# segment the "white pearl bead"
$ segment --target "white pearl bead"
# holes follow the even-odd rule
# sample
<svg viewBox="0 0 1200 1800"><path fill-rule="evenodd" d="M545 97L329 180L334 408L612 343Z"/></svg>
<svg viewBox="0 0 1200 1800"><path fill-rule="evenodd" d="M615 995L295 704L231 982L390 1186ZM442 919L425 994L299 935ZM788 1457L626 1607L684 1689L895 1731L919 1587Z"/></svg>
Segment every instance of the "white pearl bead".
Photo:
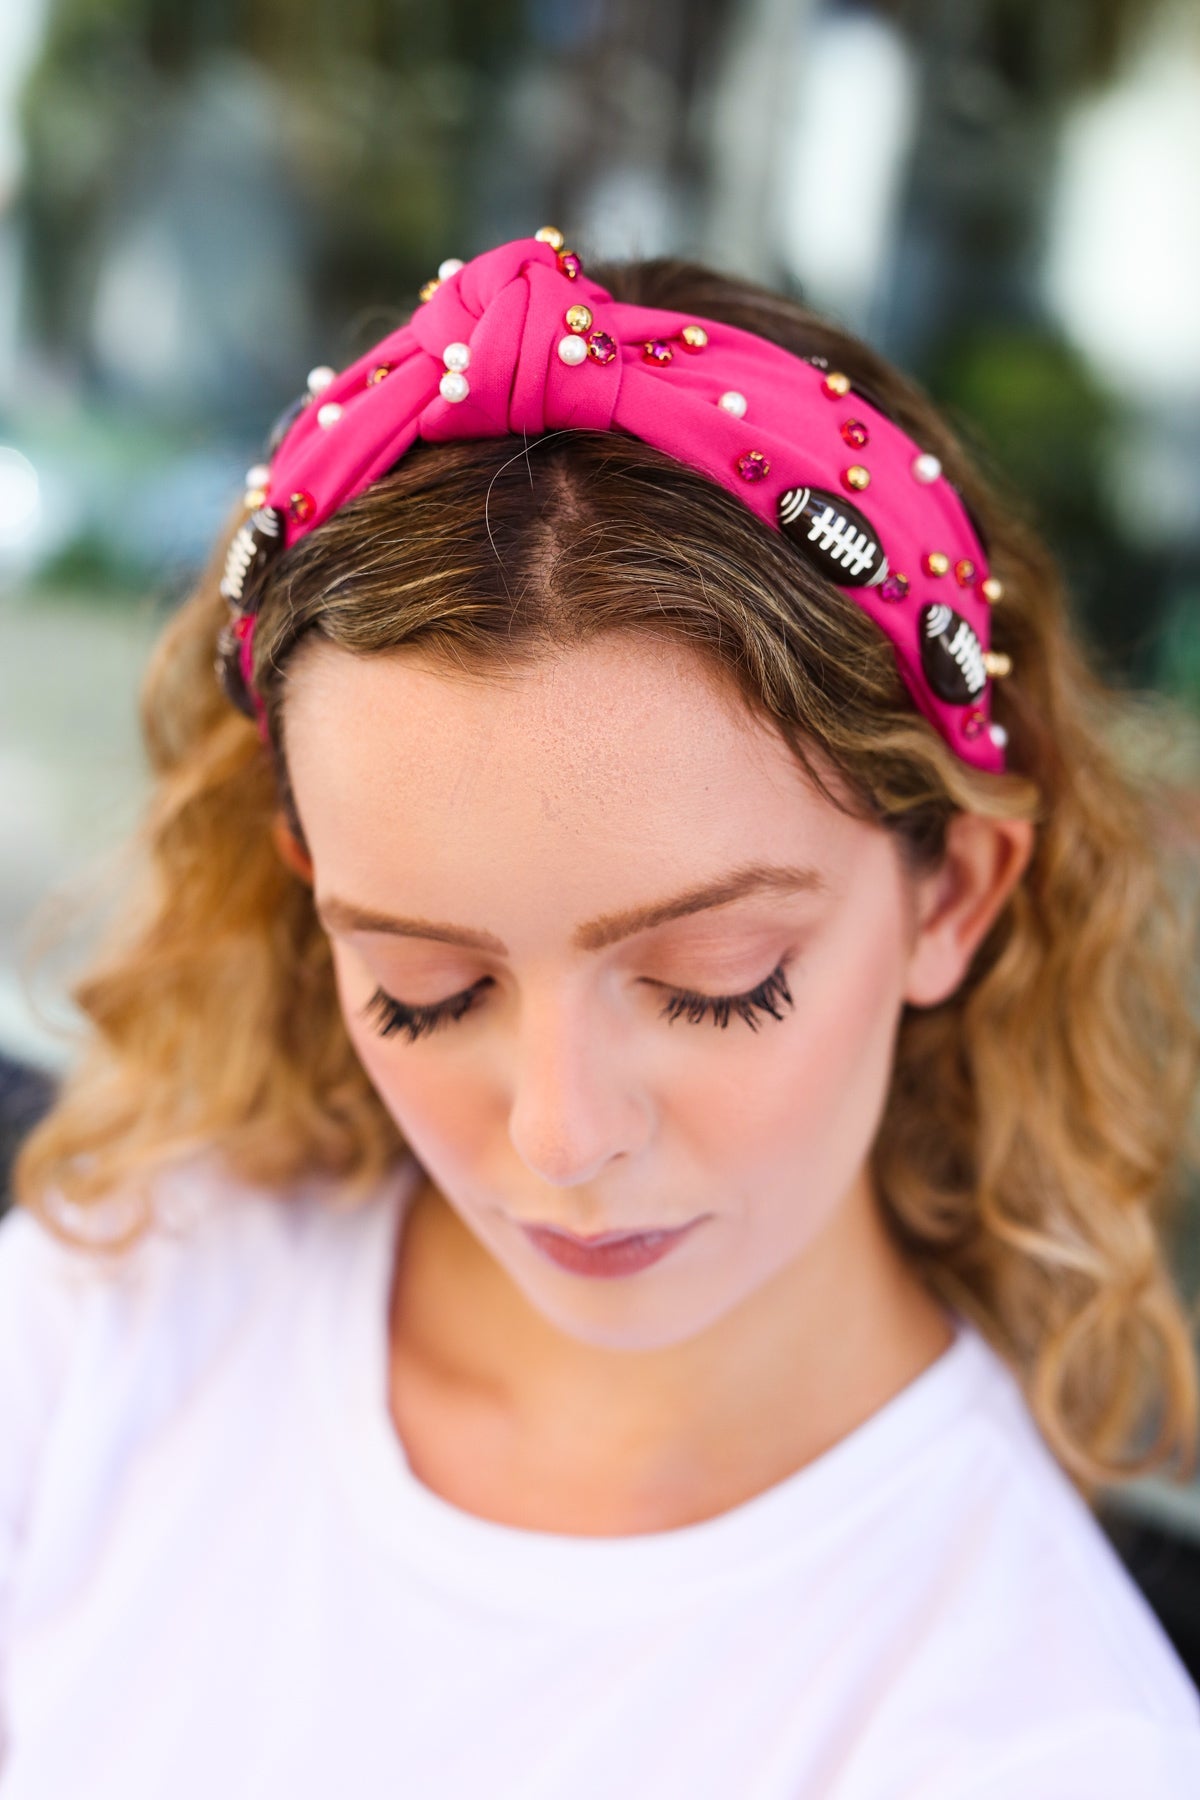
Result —
<svg viewBox="0 0 1200 1800"><path fill-rule="evenodd" d="M1001 748L1006 747L1008 740L1008 734L1005 728L998 723L994 723L989 726L989 734L996 745Z"/></svg>
<svg viewBox="0 0 1200 1800"><path fill-rule="evenodd" d="M916 480L924 484L934 483L940 476L942 472L942 466L939 459L931 453L922 453L915 458L912 464L912 473Z"/></svg>
<svg viewBox="0 0 1200 1800"><path fill-rule="evenodd" d="M438 266L438 276L440 280L446 280L464 266L462 259L452 258L444 259Z"/></svg>
<svg viewBox="0 0 1200 1800"><path fill-rule="evenodd" d="M335 378L335 371L330 367L322 365L312 369L307 376L307 386L310 393L316 394L324 390Z"/></svg>
<svg viewBox="0 0 1200 1800"><path fill-rule="evenodd" d="M269 484L270 476L269 466L264 464L258 464L251 467L246 473L245 482L247 489L255 489L265 487Z"/></svg>
<svg viewBox="0 0 1200 1800"><path fill-rule="evenodd" d="M571 334L561 338L557 346L558 356L568 365L579 365L588 359L588 345L581 335Z"/></svg>
<svg viewBox="0 0 1200 1800"><path fill-rule="evenodd" d="M747 399L743 394L735 390L728 390L720 396L717 403L719 407L734 416L739 418L744 416L747 410Z"/></svg>
<svg viewBox="0 0 1200 1800"><path fill-rule="evenodd" d="M469 393L469 384L464 375L457 371L449 370L443 375L439 384L439 389L443 398L451 402L459 402L465 399Z"/></svg>
<svg viewBox="0 0 1200 1800"><path fill-rule="evenodd" d="M444 363L448 369L462 372L469 366L471 358L470 346L463 342L453 342L445 347L443 354Z"/></svg>
<svg viewBox="0 0 1200 1800"><path fill-rule="evenodd" d="M318 424L324 427L329 427L336 423L342 416L342 406L334 401L323 405L318 409L317 416Z"/></svg>

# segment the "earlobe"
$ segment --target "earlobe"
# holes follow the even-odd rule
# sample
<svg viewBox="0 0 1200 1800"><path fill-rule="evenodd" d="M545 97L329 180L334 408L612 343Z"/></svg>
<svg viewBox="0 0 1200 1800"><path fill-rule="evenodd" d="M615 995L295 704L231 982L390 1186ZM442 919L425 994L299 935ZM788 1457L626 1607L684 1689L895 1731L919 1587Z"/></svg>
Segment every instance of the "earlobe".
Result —
<svg viewBox="0 0 1200 1800"><path fill-rule="evenodd" d="M314 871L312 862L296 840L282 812L277 812L272 819L272 833L281 858L290 869L308 884L312 884Z"/></svg>

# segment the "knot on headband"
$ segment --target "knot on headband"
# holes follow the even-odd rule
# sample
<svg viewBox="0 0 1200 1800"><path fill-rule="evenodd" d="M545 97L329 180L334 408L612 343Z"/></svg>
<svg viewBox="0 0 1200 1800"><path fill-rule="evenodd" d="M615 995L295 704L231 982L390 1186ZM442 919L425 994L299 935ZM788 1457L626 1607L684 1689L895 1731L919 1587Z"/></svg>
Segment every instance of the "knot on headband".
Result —
<svg viewBox="0 0 1200 1800"><path fill-rule="evenodd" d="M555 227L461 261L447 259L411 317L342 371L312 370L306 392L279 420L268 446L269 461L250 470L247 502L253 511L231 543L221 590L234 610L216 664L222 676L233 657L265 739L265 711L252 683L252 648L258 588L274 558L390 469L414 442L538 435L555 430L626 431L732 492L768 526L779 531L830 581L851 594L891 639L901 676L917 707L963 760L982 770L1002 772L1006 733L989 718L990 677L1008 672L1008 659L990 653L990 608L1002 595L963 503L933 455L921 449L841 372L828 370L744 329L691 314L619 302L587 276ZM245 698L227 683L229 697L246 710Z"/></svg>

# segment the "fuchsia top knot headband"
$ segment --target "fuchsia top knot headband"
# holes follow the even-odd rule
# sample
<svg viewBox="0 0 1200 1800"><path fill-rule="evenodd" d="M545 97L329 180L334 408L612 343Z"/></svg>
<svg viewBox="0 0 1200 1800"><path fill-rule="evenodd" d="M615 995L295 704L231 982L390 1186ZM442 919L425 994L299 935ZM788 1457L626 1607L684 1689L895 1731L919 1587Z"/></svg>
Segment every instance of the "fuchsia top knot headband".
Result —
<svg viewBox="0 0 1200 1800"><path fill-rule="evenodd" d="M989 718L990 676L1007 673L1009 659L989 653L989 607L1002 595L962 501L935 457L919 447L846 378L738 327L673 311L618 302L588 277L556 228L547 227L463 261L448 259L424 289L414 315L341 372L313 370L306 393L277 424L268 463L250 470L247 502L254 510L231 541L221 591L233 609L221 650L237 659L265 739L265 709L251 682L255 592L273 559L391 468L413 442L540 434L557 429L622 430L658 448L730 491L863 607L891 639L902 677L917 707L962 760L983 771L1003 772L1006 732Z"/></svg>

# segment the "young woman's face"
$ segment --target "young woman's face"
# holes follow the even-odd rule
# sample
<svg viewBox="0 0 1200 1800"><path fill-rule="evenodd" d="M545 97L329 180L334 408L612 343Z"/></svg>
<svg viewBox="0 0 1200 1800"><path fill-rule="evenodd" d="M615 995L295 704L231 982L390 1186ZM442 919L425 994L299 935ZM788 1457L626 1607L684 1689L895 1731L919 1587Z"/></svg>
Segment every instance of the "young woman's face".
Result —
<svg viewBox="0 0 1200 1800"><path fill-rule="evenodd" d="M866 1188L864 1167L885 1104L899 1014L911 987L916 895L885 832L847 818L811 789L785 746L686 650L613 637L499 681L448 675L403 654L362 659L320 641L298 657L286 707L287 751L296 804L311 849L315 905L331 940L341 1006L357 1055L408 1144L457 1215L539 1314L582 1343L640 1349L683 1342L737 1306L797 1259ZM671 1228L703 1220L657 1264L611 1280L566 1271L547 1259L521 1230L534 1222L586 1234ZM764 985L774 1007L730 1008L724 1026L701 1007L671 1011L672 995L741 996ZM756 872L762 879L725 903L686 912L674 902ZM405 1009L415 1009L433 1028L404 1029Z"/></svg>

